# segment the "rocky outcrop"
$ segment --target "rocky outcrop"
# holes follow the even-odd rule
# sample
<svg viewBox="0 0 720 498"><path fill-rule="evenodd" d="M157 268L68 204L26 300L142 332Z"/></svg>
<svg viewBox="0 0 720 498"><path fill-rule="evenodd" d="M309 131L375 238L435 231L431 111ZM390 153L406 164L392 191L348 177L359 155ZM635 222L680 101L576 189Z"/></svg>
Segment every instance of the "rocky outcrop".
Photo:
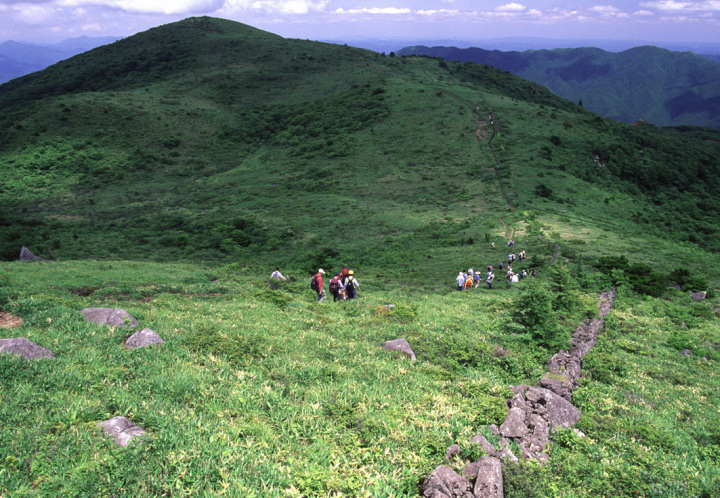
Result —
<svg viewBox="0 0 720 498"><path fill-rule="evenodd" d="M11 354L16 354L22 356L26 359L36 359L53 358L53 354L48 350L23 337L18 338L0 339L0 353Z"/></svg>
<svg viewBox="0 0 720 498"><path fill-rule="evenodd" d="M615 294L615 289L600 296L598 316L582 323L573 335L570 352L560 351L548 361L548 372L540 381L540 387L532 387L525 385L511 386L514 396L507 401L508 411L505 420L498 429L494 424L488 427L491 435L499 439L495 447L483 436L475 436L470 442L481 445L488 456L466 465L460 476L448 467L442 466L435 469L423 487L423 496L430 497L472 496L477 497L503 497L502 468L503 461L519 461L509 448L510 442L515 442L520 448L522 458L544 463L549 460L546 450L551 441L552 431L561 428L570 428L580 420L580 411L571 404L572 391L577 387L581 373L582 359L596 343L598 334L604 325L604 317L611 309ZM448 451L448 459L462 452L460 445L452 445ZM472 485L473 492L468 494L468 485Z"/></svg>

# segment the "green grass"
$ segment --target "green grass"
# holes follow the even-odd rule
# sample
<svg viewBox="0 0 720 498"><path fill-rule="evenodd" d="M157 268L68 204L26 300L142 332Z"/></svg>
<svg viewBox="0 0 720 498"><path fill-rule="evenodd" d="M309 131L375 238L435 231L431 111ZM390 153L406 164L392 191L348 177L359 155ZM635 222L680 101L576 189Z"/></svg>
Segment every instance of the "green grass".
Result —
<svg viewBox="0 0 720 498"><path fill-rule="evenodd" d="M380 275L360 273L361 289L357 302L316 304L304 278L275 283L233 265L219 267L114 261L88 261L47 264L4 263L0 266L2 310L25 318L20 329L4 329L2 337L24 336L54 352L55 360L28 361L2 356L0 492L15 495L217 494L224 491L233 496L336 495L416 496L420 482L440 463L460 468L472 454L447 462L444 451L453 443L464 445L487 424L503 422L510 384L537 383L551 354L509 324L519 293L499 280L494 289L459 293L449 285L439 294L383 282ZM719 320L709 304L690 305L686 296L674 295L671 302L642 299L622 292L605 333L586 361L586 379L573 397L584 414L579 426L589 435L586 439L561 438L551 451L551 464L539 470L537 489L593 497L617 477L625 479L615 495L633 495L633 485L649 496L659 489L713 494L719 487L715 433ZM166 340L165 346L129 351L121 345L133 331L97 326L83 320L78 311L86 307L122 307ZM148 439L118 448L95 427L98 422L121 414L148 431ZM384 340L406 337L418 356L417 363L381 348ZM680 346L708 356L709 362L679 356ZM510 490L520 487L525 471L508 475ZM681 320L690 326L681 338L672 338ZM92 292L84 297L75 292L82 287ZM383 305L397 304L390 312Z"/></svg>

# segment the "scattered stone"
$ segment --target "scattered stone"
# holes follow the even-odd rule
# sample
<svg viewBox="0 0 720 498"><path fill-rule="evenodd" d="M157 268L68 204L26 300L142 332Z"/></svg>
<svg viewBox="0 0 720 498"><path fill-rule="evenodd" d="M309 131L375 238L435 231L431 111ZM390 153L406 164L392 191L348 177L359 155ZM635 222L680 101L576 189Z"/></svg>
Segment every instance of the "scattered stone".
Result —
<svg viewBox="0 0 720 498"><path fill-rule="evenodd" d="M409 344L405 339L399 338L401 339L390 340L392 341L386 341L383 346L383 349L387 350L391 350L398 351L409 356L410 356L412 362L416 361L416 357Z"/></svg>
<svg viewBox="0 0 720 498"><path fill-rule="evenodd" d="M525 417L526 413L524 410L517 408L510 408L504 422L500 427L500 433L504 436L510 438L521 438L529 432L529 430L525 424Z"/></svg>
<svg viewBox="0 0 720 498"><path fill-rule="evenodd" d="M449 467L440 465L430 474L423 487L422 497L427 498L474 498L471 490L472 486L468 479L459 475Z"/></svg>
<svg viewBox="0 0 720 498"><path fill-rule="evenodd" d="M535 459L541 464L545 464L545 463L549 462L549 456L545 453L539 453L535 455Z"/></svg>
<svg viewBox="0 0 720 498"><path fill-rule="evenodd" d="M80 311L86 319L99 325L106 325L114 327L123 328L127 326L133 328L138 326L138 321L123 309L105 308L87 308Z"/></svg>
<svg viewBox="0 0 720 498"><path fill-rule="evenodd" d="M498 427L494 424L490 424L488 427L490 431L491 435L496 436L500 435Z"/></svg>
<svg viewBox="0 0 720 498"><path fill-rule="evenodd" d="M26 359L34 359L53 358L52 353L48 350L27 339L27 338L22 337L20 338L0 339L0 353L21 355Z"/></svg>
<svg viewBox="0 0 720 498"><path fill-rule="evenodd" d="M582 438L587 436L582 432L582 431L576 428L572 428L573 431L577 436Z"/></svg>
<svg viewBox="0 0 720 498"><path fill-rule="evenodd" d="M517 394L510 400L509 405L512 408L519 408L523 410L523 411L527 411L528 408L525 400L522 394Z"/></svg>
<svg viewBox="0 0 720 498"><path fill-rule="evenodd" d="M118 416L97 424L102 427L105 433L115 438L117 444L121 446L127 446L132 438L145 434L144 430L123 417Z"/></svg>
<svg viewBox="0 0 720 498"><path fill-rule="evenodd" d="M454 444L449 447L448 448L446 454L446 459L451 459L453 458L462 451L461 447L457 444Z"/></svg>
<svg viewBox="0 0 720 498"><path fill-rule="evenodd" d="M670 288L672 288L676 290L681 291L681 289L682 289L680 285L676 283L672 283L667 286Z"/></svg>
<svg viewBox="0 0 720 498"><path fill-rule="evenodd" d="M686 356L692 356L692 352L688 349L686 349L681 352L681 355Z"/></svg>
<svg viewBox="0 0 720 498"><path fill-rule="evenodd" d="M20 317L6 313L0 312L0 328L13 328L20 327L23 323L23 319Z"/></svg>
<svg viewBox="0 0 720 498"><path fill-rule="evenodd" d="M549 438L549 428L547 423L544 418L537 414L532 414L530 417L530 426L533 430L533 438L539 441L547 441Z"/></svg>
<svg viewBox="0 0 720 498"><path fill-rule="evenodd" d="M504 492L502 470L502 463L499 459L492 457L483 457L477 461L478 467L476 473L477 476L474 488L475 497L500 498L504 496Z"/></svg>
<svg viewBox="0 0 720 498"><path fill-rule="evenodd" d="M488 456L493 456L495 453L495 449L491 443L482 435L475 435L470 441L470 443L475 444L479 444L483 449Z"/></svg>
<svg viewBox="0 0 720 498"><path fill-rule="evenodd" d="M395 308L395 305L391 304L388 304L384 305L384 307L385 308L390 311Z"/></svg>
<svg viewBox="0 0 720 498"><path fill-rule="evenodd" d="M540 387L547 389L551 391L560 396L568 401L571 401L572 385L569 381L563 381L558 379L542 378L540 381Z"/></svg>
<svg viewBox="0 0 720 498"><path fill-rule="evenodd" d="M133 349L158 344L163 344L166 342L155 332L149 328L145 328L140 331L133 333L125 342L126 349Z"/></svg>
<svg viewBox="0 0 720 498"><path fill-rule="evenodd" d="M27 247L23 246L22 245L21 252L19 257L19 261L42 261L42 258L39 257L33 254Z"/></svg>

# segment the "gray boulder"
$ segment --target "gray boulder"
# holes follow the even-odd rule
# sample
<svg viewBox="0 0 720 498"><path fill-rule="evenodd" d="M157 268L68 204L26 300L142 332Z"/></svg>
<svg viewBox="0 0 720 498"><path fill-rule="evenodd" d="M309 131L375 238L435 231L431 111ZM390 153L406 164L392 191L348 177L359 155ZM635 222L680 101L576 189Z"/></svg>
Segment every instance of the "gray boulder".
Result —
<svg viewBox="0 0 720 498"><path fill-rule="evenodd" d="M484 457L475 462L478 466L476 472L476 479L474 489L474 493L475 497L500 498L504 497L504 491L502 471L502 463L499 459L491 457Z"/></svg>
<svg viewBox="0 0 720 498"><path fill-rule="evenodd" d="M480 445L488 456L493 456L495 453L495 449L491 443L482 435L475 435L470 441L471 443Z"/></svg>
<svg viewBox="0 0 720 498"><path fill-rule="evenodd" d="M405 339L401 338L389 341L386 341L383 346L383 349L387 350L391 350L398 351L409 356L410 356L412 362L416 361L416 357L409 344Z"/></svg>
<svg viewBox="0 0 720 498"><path fill-rule="evenodd" d="M501 435L510 438L520 438L526 435L529 431L525 423L526 412L518 408L510 408L508 412L505 420L499 429Z"/></svg>
<svg viewBox="0 0 720 498"><path fill-rule="evenodd" d="M42 261L42 258L39 257L33 254L27 247L23 246L22 245L21 252L19 257L19 261Z"/></svg>
<svg viewBox="0 0 720 498"><path fill-rule="evenodd" d="M105 433L115 438L117 444L121 446L127 446L133 437L141 436L146 433L143 429L121 416L118 416L97 424L101 427Z"/></svg>
<svg viewBox="0 0 720 498"><path fill-rule="evenodd" d="M512 462L518 462L519 460L509 448L504 448L500 450L493 456L501 460L508 460Z"/></svg>
<svg viewBox="0 0 720 498"><path fill-rule="evenodd" d="M462 451L461 447L457 444L454 444L449 447L448 448L446 452L446 457L447 459L451 459L453 458Z"/></svg>
<svg viewBox="0 0 720 498"><path fill-rule="evenodd" d="M27 339L27 338L22 337L20 338L0 339L0 353L21 355L26 359L34 359L53 358L52 353L48 350Z"/></svg>
<svg viewBox="0 0 720 498"><path fill-rule="evenodd" d="M686 349L681 352L681 355L686 356L691 356L693 355L691 351L688 349Z"/></svg>
<svg viewBox="0 0 720 498"><path fill-rule="evenodd" d="M138 321L123 309L105 308L87 308L80 311L86 319L99 325L106 325L114 327L123 328L127 326L133 328L138 326Z"/></svg>
<svg viewBox="0 0 720 498"><path fill-rule="evenodd" d="M554 429L559 426L562 427L569 427L579 422L580 414L579 410L566 400L548 389L530 387L526 393L526 399L533 401L537 405L534 410L538 413L542 412L536 408L544 407L544 417L547 421L550 429Z"/></svg>
<svg viewBox="0 0 720 498"><path fill-rule="evenodd" d="M133 333L125 342L126 349L133 349L158 344L163 344L166 342L155 332L149 328L145 328L140 331Z"/></svg>
<svg viewBox="0 0 720 498"><path fill-rule="evenodd" d="M472 491L472 485L468 479L459 475L449 467L440 465L430 475L423 486L422 495L425 498L474 498Z"/></svg>

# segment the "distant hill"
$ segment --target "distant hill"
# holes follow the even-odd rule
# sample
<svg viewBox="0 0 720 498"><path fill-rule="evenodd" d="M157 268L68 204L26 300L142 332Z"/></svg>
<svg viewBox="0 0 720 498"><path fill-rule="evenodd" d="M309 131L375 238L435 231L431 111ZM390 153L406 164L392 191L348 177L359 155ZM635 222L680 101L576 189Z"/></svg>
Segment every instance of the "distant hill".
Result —
<svg viewBox="0 0 720 498"><path fill-rule="evenodd" d="M94 48L116 41L118 37L107 37L93 38L85 36L80 38L69 39L52 45L44 46L28 44L11 41L0 43L0 83L41 70L60 61Z"/></svg>
<svg viewBox="0 0 720 498"><path fill-rule="evenodd" d="M693 125L720 128L720 65L704 57L688 52L674 52L651 46L636 47L619 53L614 53L595 48L532 50L520 52L507 52L471 48L413 46L398 51L398 55L423 55L457 61L468 61L500 68L545 86L558 95L571 101L578 102L591 111L621 122L632 123L640 119L658 126Z"/></svg>

